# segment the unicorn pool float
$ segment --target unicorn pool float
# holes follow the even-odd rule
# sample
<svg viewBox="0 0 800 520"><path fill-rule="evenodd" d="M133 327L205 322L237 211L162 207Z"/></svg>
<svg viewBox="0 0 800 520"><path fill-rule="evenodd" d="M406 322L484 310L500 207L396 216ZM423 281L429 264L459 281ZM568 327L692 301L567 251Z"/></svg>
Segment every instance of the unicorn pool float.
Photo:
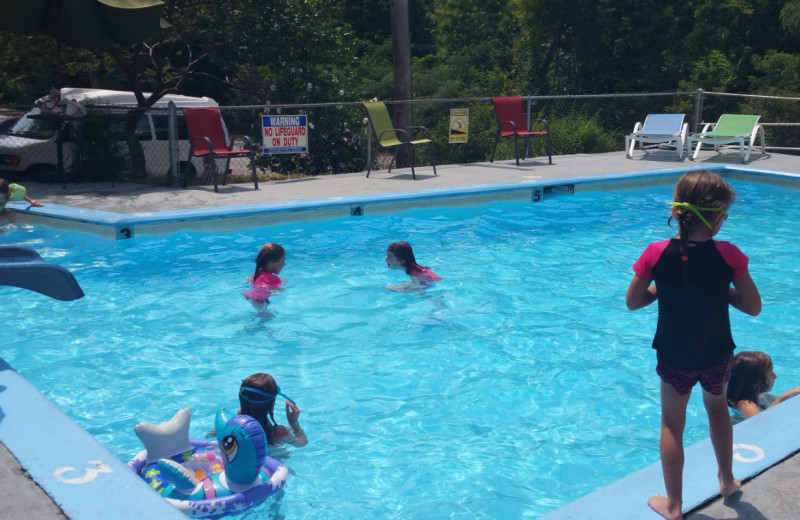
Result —
<svg viewBox="0 0 800 520"><path fill-rule="evenodd" d="M160 424L141 422L133 429L145 447L127 465L169 502L188 516L195 518L215 518L242 512L263 502L282 488L288 475L287 467L267 455L267 443L265 433L256 419L246 415L234 415L220 408L215 418L216 440L189 439L190 410L186 408L178 411L172 419Z"/></svg>

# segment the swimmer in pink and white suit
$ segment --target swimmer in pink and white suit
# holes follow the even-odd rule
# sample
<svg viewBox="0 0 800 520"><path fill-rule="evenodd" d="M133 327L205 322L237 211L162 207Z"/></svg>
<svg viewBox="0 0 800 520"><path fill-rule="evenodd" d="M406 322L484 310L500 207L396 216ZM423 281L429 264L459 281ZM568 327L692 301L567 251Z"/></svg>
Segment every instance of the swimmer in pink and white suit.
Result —
<svg viewBox="0 0 800 520"><path fill-rule="evenodd" d="M387 289L400 292L423 292L435 283L441 280L441 277L428 267L424 267L419 265L416 260L412 249L408 242L394 242L388 246L386 259L387 267L394 269L402 269L411 277L411 281L404 284L387 286Z"/></svg>
<svg viewBox="0 0 800 520"><path fill-rule="evenodd" d="M269 300L270 296L279 292L284 281L277 276L285 265L285 251L283 247L274 243L266 243L260 250L255 260L256 268L253 275L249 280L251 289L243 291L243 295L249 299L257 307L263 307Z"/></svg>

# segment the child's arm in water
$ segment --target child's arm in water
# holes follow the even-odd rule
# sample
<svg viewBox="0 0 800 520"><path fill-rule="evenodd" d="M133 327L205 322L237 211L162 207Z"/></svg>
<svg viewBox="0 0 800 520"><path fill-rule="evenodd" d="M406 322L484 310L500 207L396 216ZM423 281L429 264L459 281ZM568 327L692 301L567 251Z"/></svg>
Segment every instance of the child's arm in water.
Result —
<svg viewBox="0 0 800 520"><path fill-rule="evenodd" d="M749 400L741 400L735 403L735 408L741 412L744 416L748 418L758 414L762 411L761 410L757 403ZM780 403L800 394L800 385L781 394L766 408L768 409Z"/></svg>
<svg viewBox="0 0 800 520"><path fill-rule="evenodd" d="M634 275L626 294L626 304L629 310L636 310L645 307L654 302L657 298L657 289L655 284L651 284L651 282L642 278L637 275Z"/></svg>
<svg viewBox="0 0 800 520"><path fill-rule="evenodd" d="M729 287L729 303L735 308L749 315L756 316L760 313L762 304L760 295L756 286L749 273L746 273L733 280L733 287Z"/></svg>
<svg viewBox="0 0 800 520"><path fill-rule="evenodd" d="M392 285L385 287L390 290L398 292L411 293L418 293L425 292L426 287L418 283L413 281L402 284Z"/></svg>
<svg viewBox="0 0 800 520"><path fill-rule="evenodd" d="M800 386L796 387L786 391L781 394L770 404L769 408L792 397L800 395Z"/></svg>

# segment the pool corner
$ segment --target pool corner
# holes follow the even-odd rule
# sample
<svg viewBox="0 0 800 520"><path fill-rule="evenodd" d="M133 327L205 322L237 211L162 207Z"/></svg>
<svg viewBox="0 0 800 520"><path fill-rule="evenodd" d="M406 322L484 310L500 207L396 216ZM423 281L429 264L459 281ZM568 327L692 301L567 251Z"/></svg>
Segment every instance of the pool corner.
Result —
<svg viewBox="0 0 800 520"><path fill-rule="evenodd" d="M180 519L186 518L151 489L128 468L88 433L76 424L8 364L0 358L0 440L21 466L63 512L72 520L139 519L143 518ZM33 493L14 495L18 501L29 500L31 505L16 504L30 512L47 509L50 505L42 504L46 497ZM53 518L59 518L59 514L53 511Z"/></svg>
<svg viewBox="0 0 800 520"><path fill-rule="evenodd" d="M734 426L734 454L733 471L735 476L743 482L751 479L800 450L800 436L796 435L800 428L800 399L791 399ZM654 494L665 494L661 465L658 461L611 484L585 496L541 517L540 520L617 520L625 518L658 519L662 517L647 507L647 499ZM686 448L683 485L684 493L683 502L685 513L694 510L719 496L716 461L710 439L706 439Z"/></svg>

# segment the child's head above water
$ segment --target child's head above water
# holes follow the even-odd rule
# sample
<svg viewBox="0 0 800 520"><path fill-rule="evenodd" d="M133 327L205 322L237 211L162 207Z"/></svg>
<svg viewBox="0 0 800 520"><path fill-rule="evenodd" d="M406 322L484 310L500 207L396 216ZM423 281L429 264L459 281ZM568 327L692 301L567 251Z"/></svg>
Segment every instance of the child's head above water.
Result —
<svg viewBox="0 0 800 520"><path fill-rule="evenodd" d="M732 187L717 174L706 170L696 170L685 173L675 184L670 221L675 218L683 235L690 230L697 227L704 227L712 230L719 221L727 216L727 211L734 201L735 193Z"/></svg>
<svg viewBox="0 0 800 520"><path fill-rule="evenodd" d="M409 243L404 241L391 243L387 249L387 254L386 261L389 268L402 269L410 274L418 264L417 263L412 249Z"/></svg>
<svg viewBox="0 0 800 520"><path fill-rule="evenodd" d="M772 389L776 377L773 371L773 362L768 354L758 351L742 351L736 354L727 391L727 399L730 406L735 406L737 402L744 400L757 402L759 394L766 392Z"/></svg>
<svg viewBox="0 0 800 520"><path fill-rule="evenodd" d="M269 373L257 373L249 376L242 382L239 393L240 405L240 414L249 415L259 421L267 436L268 442L272 443L272 431L276 423L274 417L274 407L279 390L276 381Z"/></svg>
<svg viewBox="0 0 800 520"><path fill-rule="evenodd" d="M260 250L255 260L256 266L256 276L259 271L266 271L277 275L285 264L285 251L283 247L274 243L266 243Z"/></svg>

